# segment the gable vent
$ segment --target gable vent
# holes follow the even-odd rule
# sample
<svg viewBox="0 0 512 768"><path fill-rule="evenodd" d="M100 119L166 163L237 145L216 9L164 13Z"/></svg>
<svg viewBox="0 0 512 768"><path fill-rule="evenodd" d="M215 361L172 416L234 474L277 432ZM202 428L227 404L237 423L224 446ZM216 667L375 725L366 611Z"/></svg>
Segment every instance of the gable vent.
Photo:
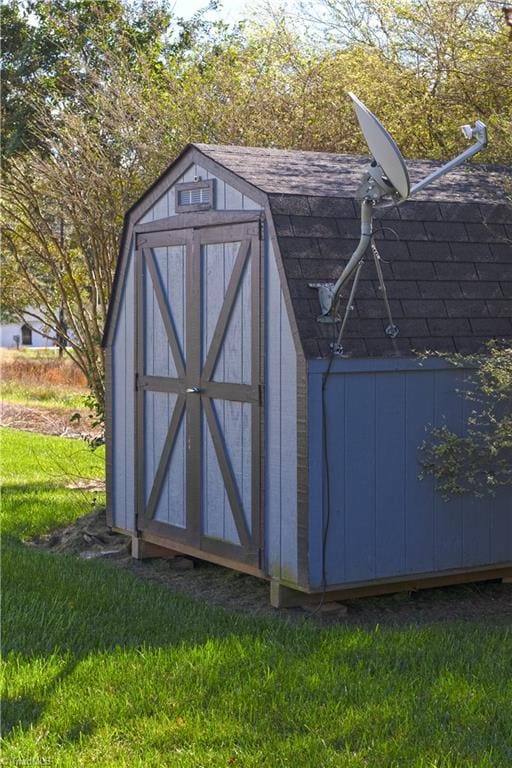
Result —
<svg viewBox="0 0 512 768"><path fill-rule="evenodd" d="M178 204L181 206L185 206L211 202L210 201L210 190L207 188L183 190L178 192Z"/></svg>
<svg viewBox="0 0 512 768"><path fill-rule="evenodd" d="M213 179L205 181L189 182L176 185L176 212L200 211L207 210L213 208Z"/></svg>

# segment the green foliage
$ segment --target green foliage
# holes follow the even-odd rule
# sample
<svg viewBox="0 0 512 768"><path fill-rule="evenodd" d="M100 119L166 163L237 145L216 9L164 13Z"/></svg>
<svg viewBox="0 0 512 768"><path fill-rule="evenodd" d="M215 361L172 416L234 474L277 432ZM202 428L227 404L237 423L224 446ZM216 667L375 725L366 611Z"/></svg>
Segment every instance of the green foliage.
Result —
<svg viewBox="0 0 512 768"><path fill-rule="evenodd" d="M70 475L103 476L98 456L80 442L3 430L4 515L3 562L3 760L70 767L96 765L104 767L253 768L385 768L507 768L510 764L512 641L510 629L476 622L462 625L447 621L434 626L393 628L340 626L324 629L309 623L240 615L195 601L106 563L48 554L21 545L18 539L47 531L87 511L93 495L66 488Z"/></svg>
<svg viewBox="0 0 512 768"><path fill-rule="evenodd" d="M406 156L448 158L464 147L458 125L479 118L489 123L490 147L478 159L506 163L512 161L512 55L499 7L476 0L452 0L435 3L425 0L319 0L315 21L312 8L298 20L278 14L231 28L198 12L188 23L174 17L168 0L154 2L115 0L35 0L22 4L12 0L1 5L4 27L2 118L4 124L5 180L1 206L4 237L1 310L16 315L29 306L38 308L39 317L53 335L62 334L61 312L68 329L68 351L83 372L100 407L104 396L104 362L100 344L112 285L124 213L189 141L356 153L368 151L345 92L355 90L382 119Z"/></svg>
<svg viewBox="0 0 512 768"><path fill-rule="evenodd" d="M460 150L459 126L479 118L487 122L490 140L487 152L478 156L478 161L510 163L512 159L512 97L509 85L512 75L511 44L500 5L480 0L317 0L313 5L302 3L302 12L316 36L316 41L326 52L327 60L359 49L361 56L349 75L355 91L371 106L391 132L406 157L430 157L447 160ZM330 82L339 82L339 73L335 70Z"/></svg>
<svg viewBox="0 0 512 768"><path fill-rule="evenodd" d="M2 114L3 132L2 153L8 157L30 148L45 149L38 136L36 115L42 104L49 110L66 102L77 102L76 81L86 81L89 71L101 71L107 78L112 54L120 55L131 66L136 68L141 54L156 62L163 50L163 37L171 22L170 6L163 0L149 4L141 2L126 4L118 0L30 0L23 5L15 0L11 0L0 7L3 32L2 67Z"/></svg>
<svg viewBox="0 0 512 768"><path fill-rule="evenodd" d="M473 386L464 394L471 402L473 407L467 422L465 434L461 435L455 434L445 426L433 429L429 438L422 446L422 458L423 474L434 476L438 488L446 498L453 494L472 493L479 496L485 493L494 493L499 486L512 485L512 347L490 344L487 355L475 358L447 357L451 362L461 367L469 365L476 368L473 378Z"/></svg>

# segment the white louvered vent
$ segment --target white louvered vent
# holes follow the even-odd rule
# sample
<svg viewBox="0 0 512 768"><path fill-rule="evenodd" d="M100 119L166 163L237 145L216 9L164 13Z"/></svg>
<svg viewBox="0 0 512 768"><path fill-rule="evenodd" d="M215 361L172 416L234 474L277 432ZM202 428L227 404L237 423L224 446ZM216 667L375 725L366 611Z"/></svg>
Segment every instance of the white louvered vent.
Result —
<svg viewBox="0 0 512 768"><path fill-rule="evenodd" d="M180 207L184 206L205 204L209 204L211 200L210 191L210 187L204 187L179 190L178 195L178 202Z"/></svg>

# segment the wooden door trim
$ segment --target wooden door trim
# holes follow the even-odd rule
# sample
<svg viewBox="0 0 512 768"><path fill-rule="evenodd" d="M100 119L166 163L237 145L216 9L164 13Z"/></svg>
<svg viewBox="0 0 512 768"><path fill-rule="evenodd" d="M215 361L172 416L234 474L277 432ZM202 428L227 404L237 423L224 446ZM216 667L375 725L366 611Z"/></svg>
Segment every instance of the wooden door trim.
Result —
<svg viewBox="0 0 512 768"><path fill-rule="evenodd" d="M257 221L263 217L263 210L254 209L250 211L239 210L225 211L212 211L200 213L179 214L154 221L136 225L134 227L134 233L137 235L148 233L169 232L175 232L178 230L188 229L213 228L224 227L231 224L242 224Z"/></svg>
<svg viewBox="0 0 512 768"><path fill-rule="evenodd" d="M252 259L251 264L251 370L252 384L258 388L258 403L251 408L252 467L251 474L251 528L253 539L258 541L258 565L261 565L261 555L264 543L264 490L262 458L262 450L265 419L263 394L264 336L263 320L264 314L262 310L264 298L264 281L262 273L262 251L261 228L256 235L252 235L251 248Z"/></svg>
<svg viewBox="0 0 512 768"><path fill-rule="evenodd" d="M186 523L190 536L190 543L198 545L200 540L202 500L201 467L199 460L202 438L201 411L201 402L197 394L187 394L186 400L187 438L186 461L186 486L187 490ZM197 234L194 230L186 280L186 380L196 387L200 377L201 363L201 278L200 246Z"/></svg>

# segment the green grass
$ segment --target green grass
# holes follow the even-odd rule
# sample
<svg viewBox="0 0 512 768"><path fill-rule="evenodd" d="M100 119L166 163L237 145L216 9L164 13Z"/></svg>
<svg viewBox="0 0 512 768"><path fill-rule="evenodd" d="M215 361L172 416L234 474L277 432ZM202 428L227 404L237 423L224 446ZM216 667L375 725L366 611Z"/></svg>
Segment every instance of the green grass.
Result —
<svg viewBox="0 0 512 768"><path fill-rule="evenodd" d="M17 381L3 381L1 387L1 395L3 400L28 407L39 407L44 406L53 408L72 409L83 409L86 390L78 391L63 386L43 384L38 385L36 384L25 385Z"/></svg>
<svg viewBox="0 0 512 768"><path fill-rule="evenodd" d="M239 768L339 768L504 768L512 765L512 633L505 628L450 624L419 628L362 630L343 626L324 630L308 623L292 625L278 619L255 619L203 605L157 585L147 584L109 564L46 554L22 547L20 539L51 528L88 511L93 498L63 488L66 471L87 476L100 475L99 459L79 442L3 430L4 496L4 751L4 762L37 761L57 766L155 766Z"/></svg>

